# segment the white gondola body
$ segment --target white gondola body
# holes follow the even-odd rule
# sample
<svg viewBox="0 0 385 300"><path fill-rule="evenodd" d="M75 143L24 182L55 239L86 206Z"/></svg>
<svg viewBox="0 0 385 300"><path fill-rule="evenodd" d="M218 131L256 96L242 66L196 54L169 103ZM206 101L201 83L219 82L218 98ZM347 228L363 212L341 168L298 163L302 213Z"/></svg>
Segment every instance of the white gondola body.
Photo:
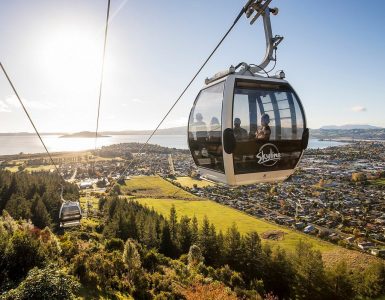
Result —
<svg viewBox="0 0 385 300"><path fill-rule="evenodd" d="M198 95L190 112L188 131L188 142L191 153L200 173L203 178L231 185L240 185L267 182L282 181L288 178L293 172L307 146L308 138L308 132L304 110L299 98L288 82L282 79L247 75L231 74L205 86ZM235 144L230 151L225 151L228 147L228 134L226 138L226 130L230 129L230 133L234 134L236 129L234 123L236 118L241 119L241 132L247 132L247 137L240 139L235 139ZM270 121L271 135L267 140L260 140L255 136L263 128L260 123L263 114L270 114ZM206 124L206 137L202 128L202 124ZM200 120L196 120L199 113ZM215 118L221 121L220 125ZM215 125L217 130L212 130ZM283 98L277 100L277 96Z"/></svg>

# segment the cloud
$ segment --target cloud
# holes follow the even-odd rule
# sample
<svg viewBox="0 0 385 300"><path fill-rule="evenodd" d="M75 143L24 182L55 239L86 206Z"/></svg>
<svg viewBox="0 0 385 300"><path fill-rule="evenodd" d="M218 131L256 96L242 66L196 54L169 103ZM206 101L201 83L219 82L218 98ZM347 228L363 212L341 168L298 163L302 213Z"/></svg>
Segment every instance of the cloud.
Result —
<svg viewBox="0 0 385 300"><path fill-rule="evenodd" d="M11 112L10 108L9 107L5 102L0 100L0 112L5 112L7 113Z"/></svg>
<svg viewBox="0 0 385 300"><path fill-rule="evenodd" d="M360 105L356 106L355 106L350 109L354 112L363 112L367 111L366 107L362 106L358 106Z"/></svg>
<svg viewBox="0 0 385 300"><path fill-rule="evenodd" d="M36 101L28 100L24 98L22 98L22 100L27 109L29 108L41 110L47 110L53 107L52 106L51 104L45 103ZM21 108L19 101L15 95L13 95L5 99L5 101L3 101L8 107Z"/></svg>

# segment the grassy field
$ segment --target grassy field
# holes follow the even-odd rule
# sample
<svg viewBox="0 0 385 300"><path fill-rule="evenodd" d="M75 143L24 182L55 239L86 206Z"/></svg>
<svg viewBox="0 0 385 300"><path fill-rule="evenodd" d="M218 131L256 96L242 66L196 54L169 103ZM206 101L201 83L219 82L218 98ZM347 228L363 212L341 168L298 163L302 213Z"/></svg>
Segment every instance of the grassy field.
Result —
<svg viewBox="0 0 385 300"><path fill-rule="evenodd" d="M385 178L380 178L382 179L372 180L371 179L370 184L378 186L384 186L385 184Z"/></svg>
<svg viewBox="0 0 385 300"><path fill-rule="evenodd" d="M56 170L55 169L54 165L42 165L38 166L28 167L24 170L28 172L37 172L44 171L48 172L52 170Z"/></svg>
<svg viewBox="0 0 385 300"><path fill-rule="evenodd" d="M175 181L179 183L183 186L185 187L192 188L194 185L195 184L200 188L210 186L215 186L215 183L209 182L209 181L193 179L193 178L185 176L186 177L178 177Z"/></svg>
<svg viewBox="0 0 385 300"><path fill-rule="evenodd" d="M278 246L289 251L293 251L296 245L300 240L308 242L312 244L314 248L320 250L326 265L333 265L342 260L347 261L349 266L353 268L363 268L370 262L377 261L381 261L373 256L356 251L346 249L333 244L291 229L268 222L248 215L242 212L209 200L194 201L170 199L164 199L145 198L136 200L140 203L149 207L153 207L156 211L168 218L171 206L174 204L179 218L184 215L191 217L195 215L200 223L206 215L211 223L215 225L216 229L225 232L234 222L242 234L252 231L257 231L259 235L271 230L279 230L286 233L281 241L267 240L262 239L263 242L268 242L273 246Z"/></svg>
<svg viewBox="0 0 385 300"><path fill-rule="evenodd" d="M284 238L278 241L272 240L262 240L274 246L279 246L291 252L300 240L306 241L312 244L314 248L320 250L326 265L333 265L342 260L347 261L349 266L355 268L364 267L370 262L380 260L372 256L356 251L346 249L333 244L291 229L268 222L262 219L255 218L240 211L217 203L213 201L201 198L191 195L187 192L179 189L161 178L153 176L154 177L136 177L128 181L126 186L122 188L129 190L136 189L140 191L137 196L144 195L141 197L136 197L138 202L149 207L153 207L157 211L168 218L171 206L174 204L179 218L184 215L191 217L195 215L201 223L205 215L215 225L216 229L225 232L234 222L242 234L255 230L261 235L266 231L277 230L284 232ZM174 197L166 197L171 194ZM162 196L160 199L158 195Z"/></svg>
<svg viewBox="0 0 385 300"><path fill-rule="evenodd" d="M26 172L30 172L29 173L33 172L37 172L44 171L48 172L52 170L54 170L54 165L38 165L40 166L35 166L27 167L23 170ZM19 171L19 167L17 164L16 166L10 167L6 167L5 170L7 170L11 172L17 172Z"/></svg>
<svg viewBox="0 0 385 300"><path fill-rule="evenodd" d="M19 167L18 166L14 166L12 167L5 167L5 170L8 171L13 172L14 173L19 171Z"/></svg>
<svg viewBox="0 0 385 300"><path fill-rule="evenodd" d="M322 251L329 251L336 246L326 242L316 239L304 234L282 227L248 215L242 212L209 200L193 201L169 199L153 199L149 198L137 200L141 203L153 208L164 216L168 216L171 206L175 205L176 210L179 217L186 215L190 217L196 216L199 222L201 223L205 215L209 218L210 222L214 224L217 229L225 232L234 222L242 234L245 234L251 231L257 231L260 235L267 231L275 230L279 230L286 233L282 241L270 241L272 245L279 245L287 249L293 250L296 244L301 239L311 242L314 246L316 248Z"/></svg>
<svg viewBox="0 0 385 300"><path fill-rule="evenodd" d="M86 207L87 199L89 200L89 201L92 205L92 209L97 210L98 210L98 207L99 199L95 197L91 196L87 197L88 196L81 196L80 199L80 204L83 211L84 211Z"/></svg>
<svg viewBox="0 0 385 300"><path fill-rule="evenodd" d="M122 185L121 188L122 193L138 197L149 198L170 198L190 200L200 200L197 196L191 194L175 186L174 185L158 176L137 176L125 181L125 185Z"/></svg>

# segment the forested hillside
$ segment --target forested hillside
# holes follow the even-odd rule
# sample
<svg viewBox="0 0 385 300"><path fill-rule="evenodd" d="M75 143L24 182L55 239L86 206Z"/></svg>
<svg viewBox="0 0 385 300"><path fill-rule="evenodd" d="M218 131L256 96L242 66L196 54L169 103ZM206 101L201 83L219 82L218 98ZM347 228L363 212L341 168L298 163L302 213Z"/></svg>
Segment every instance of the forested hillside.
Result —
<svg viewBox="0 0 385 300"><path fill-rule="evenodd" d="M116 194L98 195L97 212L94 216L83 219L81 227L61 232L57 227L57 214L60 203L60 179L50 174L13 174L2 172L0 178L2 213L0 221L0 299L145 299L350 299L366 297L374 298L385 292L385 270L383 262L374 263L363 269L353 269L343 261L334 266L325 268L320 253L304 242L298 243L294 252L289 253L280 248L262 244L256 231L241 235L235 224L224 232L218 231L207 217L200 225L195 217L178 216L173 206L168 215L163 216L133 200L127 199ZM66 197L77 197L76 186L66 185Z"/></svg>
<svg viewBox="0 0 385 300"><path fill-rule="evenodd" d="M0 170L0 214L4 209L9 212L14 219L19 220L20 219L31 220L35 226L42 229L47 226L55 228L58 223L58 219L61 203L60 196L61 184L64 184L64 196L65 200L78 199L79 195L77 186L62 182L59 176L55 174L44 172L35 173L32 175L26 172L13 173Z"/></svg>

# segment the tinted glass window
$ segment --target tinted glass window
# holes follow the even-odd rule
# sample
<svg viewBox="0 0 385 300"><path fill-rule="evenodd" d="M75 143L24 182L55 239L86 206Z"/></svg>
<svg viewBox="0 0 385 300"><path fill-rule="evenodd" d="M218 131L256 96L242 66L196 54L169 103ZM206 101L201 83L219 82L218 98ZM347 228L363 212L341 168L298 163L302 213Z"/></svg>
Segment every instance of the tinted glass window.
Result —
<svg viewBox="0 0 385 300"><path fill-rule="evenodd" d="M224 82L222 82L201 91L196 100L193 108L190 113L188 137L189 141L189 146L195 163L199 166L219 171L224 172L222 148L222 140L221 119Z"/></svg>
<svg viewBox="0 0 385 300"><path fill-rule="evenodd" d="M234 91L233 114L233 128L237 143L234 155L234 166L235 174L262 172L274 171L294 168L300 158L301 152L301 143L304 126L304 117L299 103L294 93L289 86L279 83L262 83L247 81L237 81Z"/></svg>

